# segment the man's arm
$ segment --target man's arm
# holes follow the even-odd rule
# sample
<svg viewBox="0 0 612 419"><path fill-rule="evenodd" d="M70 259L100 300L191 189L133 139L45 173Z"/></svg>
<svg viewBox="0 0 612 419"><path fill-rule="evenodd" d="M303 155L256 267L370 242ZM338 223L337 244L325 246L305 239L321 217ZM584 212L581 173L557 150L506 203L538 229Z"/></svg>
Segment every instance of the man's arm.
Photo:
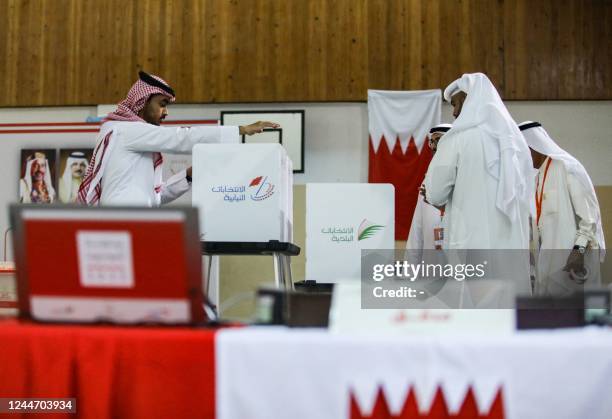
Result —
<svg viewBox="0 0 612 419"><path fill-rule="evenodd" d="M239 127L235 126L206 126L184 127L161 127L150 124L137 122L121 124L116 129L117 136L127 150L138 152L158 152L176 154L190 154L195 145L201 143L238 143L241 135L251 135L262 131L268 127L279 127L275 123L264 121L253 124Z"/></svg>
<svg viewBox="0 0 612 419"><path fill-rule="evenodd" d="M591 197L590 192L585 190L585 187L573 174L567 173L567 182L571 201L578 223L576 234L575 245L586 247L590 243L596 243L597 225L597 216L598 212L597 203Z"/></svg>
<svg viewBox="0 0 612 419"><path fill-rule="evenodd" d="M593 244L597 242L596 233L597 226L596 222L597 212L597 203L592 200L589 192L585 190L585 187L574 175L567 173L567 182L569 194L573 209L578 222L575 238L574 248L568 257L564 271L570 271L581 272L584 268L584 253L580 251L580 248L586 248L589 244Z"/></svg>
<svg viewBox="0 0 612 419"><path fill-rule="evenodd" d="M427 202L437 207L442 207L447 203L453 191L455 183L457 171L458 152L456 142L454 138L449 141L443 137L438 144L437 151L432 160L427 171L424 184L425 186L425 197Z"/></svg>
<svg viewBox="0 0 612 419"><path fill-rule="evenodd" d="M423 201L421 197L417 197L417 201L413 216L409 233L406 245L406 249L423 249L423 244L422 217L422 209Z"/></svg>
<svg viewBox="0 0 612 419"><path fill-rule="evenodd" d="M165 204L177 199L185 193L191 188L191 182L188 181L187 177L191 178L191 168L180 171L174 175L167 179L167 181L162 183L160 192L161 196L161 204Z"/></svg>

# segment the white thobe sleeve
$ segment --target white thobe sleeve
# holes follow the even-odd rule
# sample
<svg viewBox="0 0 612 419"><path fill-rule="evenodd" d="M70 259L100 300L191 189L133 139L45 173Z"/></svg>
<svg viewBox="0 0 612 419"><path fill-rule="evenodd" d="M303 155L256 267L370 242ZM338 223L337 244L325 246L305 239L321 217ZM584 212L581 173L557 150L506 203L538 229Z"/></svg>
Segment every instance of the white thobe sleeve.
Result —
<svg viewBox="0 0 612 419"><path fill-rule="evenodd" d="M422 257L424 243L423 228L423 208L424 202L421 196L419 194L417 201L406 245L405 259L414 264L418 264Z"/></svg>
<svg viewBox="0 0 612 419"><path fill-rule="evenodd" d="M186 178L186 169L185 169L172 176L162 183L161 188L161 204L165 204L174 200L178 198L185 193L190 189L191 185Z"/></svg>
<svg viewBox="0 0 612 419"><path fill-rule="evenodd" d="M583 184L572 174L568 172L567 177L567 183L570 197L577 220L578 227L576 233L575 245L586 247L589 243L596 244L597 242L596 234L597 230L597 203L591 198L590 194L585 189Z"/></svg>
<svg viewBox="0 0 612 419"><path fill-rule="evenodd" d="M184 127L162 127L145 123L133 122L135 123L124 124L116 129L119 139L127 150L139 152L158 152L174 154L190 154L195 145L201 143L239 143L239 128L236 126L206 126Z"/></svg>
<svg viewBox="0 0 612 419"><path fill-rule="evenodd" d="M457 170L458 153L456 141L444 141L443 137L438 144L437 150L430 164L427 172L425 178L426 198L429 203L435 206L441 206L446 204L451 196L454 188L456 178Z"/></svg>
<svg viewBox="0 0 612 419"><path fill-rule="evenodd" d="M424 202L420 195L417 199L416 207L414 212L410 229L406 245L406 249L423 249L423 232L422 207Z"/></svg>

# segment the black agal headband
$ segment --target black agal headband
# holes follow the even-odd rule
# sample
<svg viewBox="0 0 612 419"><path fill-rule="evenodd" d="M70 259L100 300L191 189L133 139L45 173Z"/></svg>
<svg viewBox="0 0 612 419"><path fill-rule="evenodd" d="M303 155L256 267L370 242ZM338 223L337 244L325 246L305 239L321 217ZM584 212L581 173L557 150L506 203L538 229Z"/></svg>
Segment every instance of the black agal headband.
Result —
<svg viewBox="0 0 612 419"><path fill-rule="evenodd" d="M171 87L156 79L150 75L142 71L139 71L139 78L144 82L152 86L157 87L163 90L168 93L173 97L175 97L175 93L173 89Z"/></svg>

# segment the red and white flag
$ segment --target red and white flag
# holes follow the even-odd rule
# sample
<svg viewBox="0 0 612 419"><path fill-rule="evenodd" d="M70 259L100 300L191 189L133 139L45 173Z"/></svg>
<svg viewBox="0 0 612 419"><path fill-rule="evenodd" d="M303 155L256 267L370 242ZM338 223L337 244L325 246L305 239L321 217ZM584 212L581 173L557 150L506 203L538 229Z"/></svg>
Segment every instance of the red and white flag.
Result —
<svg viewBox="0 0 612 419"><path fill-rule="evenodd" d="M392 91L368 90L369 140L369 183L392 183L395 187L395 240L406 240L408 235L418 195L418 189L422 182L432 156L427 143L429 129L440 122L441 112L441 90L405 91Z"/></svg>

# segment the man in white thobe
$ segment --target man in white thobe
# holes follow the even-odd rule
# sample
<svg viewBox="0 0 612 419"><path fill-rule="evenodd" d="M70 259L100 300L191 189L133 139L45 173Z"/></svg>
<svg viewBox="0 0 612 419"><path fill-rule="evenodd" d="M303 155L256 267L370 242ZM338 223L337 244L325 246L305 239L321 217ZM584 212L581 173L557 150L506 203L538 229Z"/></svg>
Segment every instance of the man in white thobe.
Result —
<svg viewBox="0 0 612 419"><path fill-rule="evenodd" d="M531 151L534 167L538 169L535 184L536 217L532 220L536 252L536 277L534 293L541 295L569 295L586 287L596 287L601 284L600 271L600 263L605 247L599 204L592 181L584 167L580 162L556 144L539 122L525 121L519 127Z"/></svg>
<svg viewBox="0 0 612 419"><path fill-rule="evenodd" d="M529 216L533 187L530 175L533 171L530 153L515 123L508 112L494 86L483 73L464 75L446 88L443 97L453 105L456 119L452 127L440 141L425 178L426 201L437 206L445 205L446 243L448 248L463 249L529 249Z"/></svg>
<svg viewBox="0 0 612 419"><path fill-rule="evenodd" d="M195 127L160 127L161 123L167 115L167 106L175 100L174 90L161 78L140 71L138 81L132 86L125 100L119 103L116 111L108 115L101 127L94 153L79 191L78 203L90 205L117 205L158 206L176 199L190 188L191 178L191 167L178 173L163 183L161 169L163 159L161 153L190 154L194 145L200 143L216 143L239 142L240 135L251 135L262 131L266 127L277 128L278 124L267 122L259 122L246 126L237 127L229 126Z"/></svg>
<svg viewBox="0 0 612 419"><path fill-rule="evenodd" d="M437 151L430 164L425 179L425 197L428 202L439 207L444 205L445 249L478 249L488 251L479 253L487 258L487 277L512 282L513 293L531 294L529 271L529 216L533 198L533 185L531 181L533 170L530 153L515 122L511 117L494 86L483 73L465 74L444 90L444 98L451 103L456 120L451 128L438 143ZM489 292L492 288L491 282L475 293L473 286L471 297L475 306L496 306L495 301L485 301L489 298L496 298L497 292ZM473 262L483 263L476 252L470 252ZM489 249L500 249L490 253Z"/></svg>
<svg viewBox="0 0 612 419"><path fill-rule="evenodd" d="M444 262L444 255L438 251L443 248L444 235L443 220L445 207L438 208L426 202L423 196L419 192L408 238L406 244L405 260L414 265L418 265L422 263L435 264L435 263ZM430 128L428 144L433 156L436 152L438 143L440 139L453 125L442 123ZM444 281L440 281L439 278L427 277L423 282L417 283L412 283L413 287L419 286L421 290L425 292L429 295L436 295L444 285ZM446 303L450 303L447 298L441 297Z"/></svg>
<svg viewBox="0 0 612 419"><path fill-rule="evenodd" d="M444 236L442 223L444 212L444 207L439 209L425 202L423 196L419 194L412 221L410 230L406 244L407 253L407 257L416 263L420 263L422 258L423 250L441 249L443 244ZM430 137L428 143L432 153L435 154L439 139L453 126L450 124L438 124L430 129Z"/></svg>

